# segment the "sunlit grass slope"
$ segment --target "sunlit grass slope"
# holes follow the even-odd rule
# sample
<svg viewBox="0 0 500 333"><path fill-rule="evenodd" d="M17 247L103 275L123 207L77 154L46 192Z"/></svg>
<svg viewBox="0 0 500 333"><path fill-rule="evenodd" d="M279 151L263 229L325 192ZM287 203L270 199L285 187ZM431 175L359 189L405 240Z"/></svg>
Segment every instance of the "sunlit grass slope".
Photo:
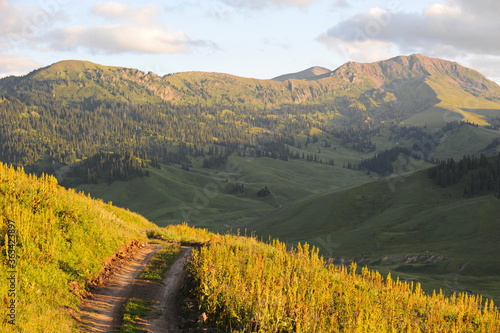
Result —
<svg viewBox="0 0 500 333"><path fill-rule="evenodd" d="M500 114L500 104L498 100L492 101L482 97L473 94L465 90L454 82L444 76L438 74L425 82L437 93L437 98L441 100L436 106L457 113L462 117L464 121L468 121L482 126L489 125L488 118L487 116L492 117L496 114ZM489 109L489 113L485 111Z"/></svg>
<svg viewBox="0 0 500 333"><path fill-rule="evenodd" d="M267 245L250 238L226 236L212 239L210 246L194 253L191 271L197 286L196 293L202 309L207 314L211 324L216 325L220 332L322 332L478 332L497 332L500 328L500 316L492 301L485 301L481 296L471 296L464 293L447 298L440 293L429 295L423 293L419 284L401 282L388 276L384 279L378 272L372 272L365 268L359 272L353 264L350 269L329 264L319 257L317 250L306 245L290 251L283 243L277 242Z"/></svg>
<svg viewBox="0 0 500 333"><path fill-rule="evenodd" d="M37 177L27 175L22 171L0 164L0 199L1 231L0 252L2 267L0 274L0 294L3 300L0 309L0 332L69 332L76 331L76 322L72 316L76 313L80 300L80 292L85 290L86 282L99 274L105 261L122 247L135 239L145 238L144 230L156 228L155 225L138 215L63 188L58 185L56 179L50 176ZM12 221L17 241L9 247L7 235L10 229L8 220ZM15 300L16 309L14 318L9 317L11 300ZM16 261L14 269L8 265L13 263L7 260L9 254L15 254ZM17 277L13 286L8 278L13 274ZM8 323L10 319L15 319L15 325Z"/></svg>

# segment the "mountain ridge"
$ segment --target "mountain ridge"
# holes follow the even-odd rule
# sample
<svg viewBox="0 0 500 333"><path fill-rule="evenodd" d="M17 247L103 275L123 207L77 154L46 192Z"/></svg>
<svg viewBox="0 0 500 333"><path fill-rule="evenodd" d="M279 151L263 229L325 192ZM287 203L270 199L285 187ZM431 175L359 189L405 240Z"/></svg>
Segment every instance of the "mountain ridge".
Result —
<svg viewBox="0 0 500 333"><path fill-rule="evenodd" d="M34 71L22 77L11 77L0 80L0 94L17 96L28 101L35 95L46 100L54 100L63 105L93 101L115 101L147 105L168 103L187 106L198 105L218 105L226 108L250 106L263 109L278 108L288 104L303 105L307 104L332 105L338 114L348 118L360 118L359 113L370 114L369 118L385 121L392 118L399 122L410 118L409 124L423 126L427 123L414 115L427 111L425 118L436 118L436 114L443 114L442 120L450 110L455 118L483 125L496 125L497 112L500 108L500 86L476 71L447 60L432 58L417 54L370 63L349 62L332 71L312 76L316 67L297 73L306 73L304 79L288 79L281 81L246 78L224 73L198 72L183 72L160 76L152 72L146 73L136 69L121 67L104 66L85 61L62 61ZM433 127L444 126L445 120L431 123ZM327 70L322 68L318 74Z"/></svg>
<svg viewBox="0 0 500 333"><path fill-rule="evenodd" d="M64 60L36 70L24 76L0 80L0 85L4 86L9 83L17 86L24 80L44 81L54 89L69 91L70 87L58 87L64 80L68 81L67 86L78 85L72 95L90 95L89 89L104 98L113 98L130 101L143 100L140 89L150 98L149 102L169 102L182 104L186 100L224 102L224 95L231 93L240 96L229 101L238 104L250 102L269 106L284 103L296 103L326 101L341 95L345 95L344 90L353 90L381 89L391 92L398 91L406 82L415 81L425 84L429 81L438 81L453 85L477 97L500 102L500 86L476 71L447 60L428 57L418 54L407 56L399 56L386 60L369 63L348 62L332 71L321 67L312 67L300 72L282 75L270 80L246 78L224 73L208 72L184 72L160 76L151 72L146 73L132 68L99 65L88 61L72 60Z"/></svg>
<svg viewBox="0 0 500 333"><path fill-rule="evenodd" d="M172 161L171 155L160 145L173 145L176 150L179 143L241 145L259 149L256 145L277 139L282 145L310 135L322 133L344 138L340 144L365 153L380 149L372 142L374 129L388 125L425 127L427 133L440 129L452 120L469 122L493 128L500 127L500 87L477 72L446 60L430 58L419 54L370 63L348 62L333 71L316 76L312 79L276 81L245 78L223 73L187 72L162 76L129 68L104 66L85 61L67 60L39 69L21 77L11 77L0 80L1 110L6 122L3 126L8 129L3 138L1 153L12 158L5 161L25 166L27 161L34 163L46 154L62 154L58 148L64 142L66 156L74 156L78 159L94 155L104 147L112 151L134 148L136 154L145 149L152 153L151 142L155 142L154 152L161 152L166 160ZM77 140L78 130L65 128L74 126L75 121L84 133L91 133L96 146L71 144L71 148L66 147L68 137ZM377 146L390 148L395 143L385 140ZM19 142L32 142L23 148L19 147ZM60 134L54 138L54 123ZM359 132L372 137L360 139ZM21 123L15 121L19 116L26 117ZM23 153L19 155L12 147L18 147ZM130 135L138 137L142 140L129 140ZM349 139L345 138L346 130L350 132ZM332 136L324 138L331 144ZM163 135L154 135L158 131L163 131ZM120 138L125 132L128 139Z"/></svg>
<svg viewBox="0 0 500 333"><path fill-rule="evenodd" d="M284 81L292 79L314 79L315 77L323 75L323 74L331 72L331 70L320 66L314 66L299 72L287 74L284 74L273 78L270 80L280 81Z"/></svg>

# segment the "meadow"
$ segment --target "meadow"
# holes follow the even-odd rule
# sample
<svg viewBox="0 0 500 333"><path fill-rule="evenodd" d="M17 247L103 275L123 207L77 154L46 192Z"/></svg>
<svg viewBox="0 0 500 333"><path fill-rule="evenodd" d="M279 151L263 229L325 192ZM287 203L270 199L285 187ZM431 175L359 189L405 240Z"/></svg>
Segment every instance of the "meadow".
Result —
<svg viewBox="0 0 500 333"><path fill-rule="evenodd" d="M210 329L222 332L416 332L426 331L447 332L494 332L500 330L500 315L493 302L478 295L459 293L446 296L441 292L425 293L419 283L409 283L352 264L348 267L334 264L320 256L319 249L306 244L291 247L277 240L264 243L255 238L231 235L219 235L185 224L161 228L136 214L60 187L52 176L36 177L4 165L0 165L0 205L4 219L2 226L3 241L1 245L2 265L1 280L10 282L0 284L2 299L0 330L4 332L78 332L78 307L92 280L100 274L106 262L128 244L137 240L145 242L158 236L174 243L144 274L150 278L159 279L180 244L206 244L194 252L188 269L193 288L191 292L197 300L200 310L206 312ZM123 312L129 322L146 314L150 305L131 303Z"/></svg>
<svg viewBox="0 0 500 333"><path fill-rule="evenodd" d="M79 304L82 296L88 289L89 282L100 274L104 264L112 255L121 251L134 240L146 240L145 230L158 227L139 215L93 199L85 195L60 187L54 177L48 176L37 177L25 174L22 169L18 170L0 163L0 213L2 220L1 228L0 255L2 266L0 273L0 293L2 300L0 310L0 332L69 332L76 331Z"/></svg>
<svg viewBox="0 0 500 333"><path fill-rule="evenodd" d="M500 330L500 315L493 302L479 296L462 293L446 297L440 291L429 294L424 293L419 283L407 283L365 268L360 269L353 263L350 267L333 265L319 256L318 249L305 244L290 249L283 243L276 240L267 245L249 237L221 236L211 240L210 245L194 253L190 271L197 286L195 291L202 310L206 313L211 324L217 327L217 332L410 332L495 332Z"/></svg>

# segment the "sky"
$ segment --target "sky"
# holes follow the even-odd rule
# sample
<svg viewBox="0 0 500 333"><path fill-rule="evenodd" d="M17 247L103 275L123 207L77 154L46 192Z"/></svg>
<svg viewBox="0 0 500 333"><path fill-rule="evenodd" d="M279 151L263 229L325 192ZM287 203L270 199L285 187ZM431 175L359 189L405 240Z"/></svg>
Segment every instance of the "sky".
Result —
<svg viewBox="0 0 500 333"><path fill-rule="evenodd" d="M0 77L11 75L23 75L35 69L68 59L85 60L103 65L135 68L160 75L189 71L221 72L246 77L269 79L283 74L297 72L313 66L321 66L332 70L349 61L370 62L416 53L454 61L477 70L500 84L500 0L371 0L180 0L106 1L82 0L0 0Z"/></svg>

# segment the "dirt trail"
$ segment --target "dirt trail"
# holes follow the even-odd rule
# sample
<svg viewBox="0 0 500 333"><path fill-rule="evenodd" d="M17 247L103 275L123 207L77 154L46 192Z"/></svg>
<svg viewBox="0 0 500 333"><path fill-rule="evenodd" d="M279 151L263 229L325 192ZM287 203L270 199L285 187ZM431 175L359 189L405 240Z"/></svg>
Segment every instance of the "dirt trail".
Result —
<svg viewBox="0 0 500 333"><path fill-rule="evenodd" d="M182 247L182 252L166 273L165 277L162 282L158 287L154 289L154 298L149 299L154 302L154 307L160 314L160 316L156 318L151 318L140 325L140 327L150 332L159 333L174 333L183 332L183 330L179 328L180 323L178 311L178 301L176 298L182 286L185 275L185 266L187 259L191 254L192 248L188 247Z"/></svg>
<svg viewBox="0 0 500 333"><path fill-rule="evenodd" d="M111 279L102 286L94 289L89 297L84 300L80 308L81 312L81 332L111 332L117 323L122 305L130 296L134 287L133 281L144 268L151 258L161 247L161 245L147 245L141 248L114 273Z"/></svg>
<svg viewBox="0 0 500 333"><path fill-rule="evenodd" d="M182 247L181 253L170 267L161 283L146 280L136 279L145 266L156 252L163 246L160 245L147 245L136 253L132 259L127 261L113 276L107 284L93 290L91 297L87 298L81 307L81 317L82 327L79 332L111 332L119 323L120 311L124 303L129 299L136 299L154 302L153 306L158 312L151 318L140 321L137 325L148 332L159 333L172 333L183 332L179 327L180 322L177 309L178 305L176 297L183 284L186 262L191 253L191 247Z"/></svg>

